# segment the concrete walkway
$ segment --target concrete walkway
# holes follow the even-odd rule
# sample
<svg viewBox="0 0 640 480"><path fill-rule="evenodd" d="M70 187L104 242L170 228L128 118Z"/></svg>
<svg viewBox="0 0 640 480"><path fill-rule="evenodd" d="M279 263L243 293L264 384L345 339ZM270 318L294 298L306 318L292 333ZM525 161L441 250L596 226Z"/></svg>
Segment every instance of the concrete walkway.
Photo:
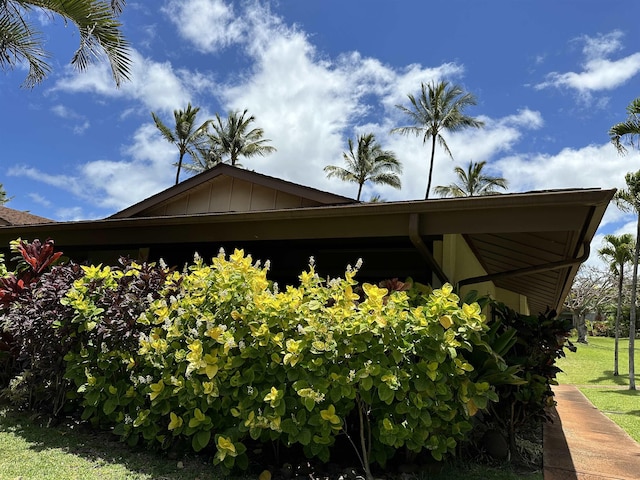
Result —
<svg viewBox="0 0 640 480"><path fill-rule="evenodd" d="M575 386L567 385L559 385L553 387L557 404L553 410L554 422L545 424L543 446L544 480L598 480L602 479L633 480L640 480L640 445L610 419L595 408Z"/></svg>

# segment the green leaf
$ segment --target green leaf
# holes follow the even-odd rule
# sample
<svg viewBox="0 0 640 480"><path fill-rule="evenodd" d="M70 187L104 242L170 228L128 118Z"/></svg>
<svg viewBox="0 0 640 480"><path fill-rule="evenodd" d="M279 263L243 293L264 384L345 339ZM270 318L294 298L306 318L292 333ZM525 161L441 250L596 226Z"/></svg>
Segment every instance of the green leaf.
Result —
<svg viewBox="0 0 640 480"><path fill-rule="evenodd" d="M390 405L393 401L395 393L392 389L391 389L385 384L383 383L379 385L378 390L378 395L381 401L382 401L388 405Z"/></svg>
<svg viewBox="0 0 640 480"><path fill-rule="evenodd" d="M109 415L114 412L118 405L118 400L114 397L109 397L105 402L103 406L103 411L105 415Z"/></svg>
<svg viewBox="0 0 640 480"><path fill-rule="evenodd" d="M211 430L200 430L193 435L192 442L192 447L194 451L198 452L205 448L209 443L211 436Z"/></svg>
<svg viewBox="0 0 640 480"><path fill-rule="evenodd" d="M310 430L307 428L303 428L300 432L298 436L298 440L300 444L305 445L309 445L312 439L312 435Z"/></svg>
<svg viewBox="0 0 640 480"><path fill-rule="evenodd" d="M368 391L373 387L373 378L369 376L368 376L366 377L365 377L360 380L360 385L363 390Z"/></svg>

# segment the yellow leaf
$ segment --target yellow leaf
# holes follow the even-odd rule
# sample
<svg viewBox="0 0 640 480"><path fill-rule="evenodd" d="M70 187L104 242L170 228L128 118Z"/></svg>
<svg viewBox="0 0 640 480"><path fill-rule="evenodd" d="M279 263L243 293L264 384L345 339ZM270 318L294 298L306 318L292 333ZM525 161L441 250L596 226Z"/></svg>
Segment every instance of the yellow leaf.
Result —
<svg viewBox="0 0 640 480"><path fill-rule="evenodd" d="M217 326L211 328L207 330L206 335L215 340L218 341L218 340L220 336L223 332L222 328L221 328Z"/></svg>
<svg viewBox="0 0 640 480"><path fill-rule="evenodd" d="M258 478L258 480L271 480L272 476L270 471L268 470L263 470L265 471L261 472Z"/></svg>
<svg viewBox="0 0 640 480"><path fill-rule="evenodd" d="M448 315L444 315L439 318L440 324L441 324L443 328L447 329L453 325L452 317Z"/></svg>
<svg viewBox="0 0 640 480"><path fill-rule="evenodd" d="M278 395L278 391L275 387L271 387L271 389L269 393L264 397L263 401L267 402L271 402L270 403L273 408L274 404L274 401L277 400Z"/></svg>
<svg viewBox="0 0 640 480"><path fill-rule="evenodd" d="M467 407L469 414L469 416L473 416L478 412L478 408L473 400L474 399L469 399L469 401L467 403Z"/></svg>
<svg viewBox="0 0 640 480"><path fill-rule="evenodd" d="M173 411L170 414L170 422L168 428L168 430L173 430L182 426L183 424L183 420L180 416L176 415Z"/></svg>
<svg viewBox="0 0 640 480"><path fill-rule="evenodd" d="M164 389L164 384L162 379L158 382L150 385L151 392L149 394L152 401L160 395L160 394Z"/></svg>
<svg viewBox="0 0 640 480"><path fill-rule="evenodd" d="M379 302L387 295L388 291L386 288L381 288L375 285L364 283L362 287L365 293L369 299L375 302Z"/></svg>
<svg viewBox="0 0 640 480"><path fill-rule="evenodd" d="M481 312L481 310L478 304L474 303L470 305L464 304L462 307L462 311L464 316L468 319L474 318L478 318Z"/></svg>
<svg viewBox="0 0 640 480"><path fill-rule="evenodd" d="M221 435L218 439L217 443L218 449L224 452L231 454L235 456L236 452L236 450L235 446L232 441L228 438Z"/></svg>
<svg viewBox="0 0 640 480"><path fill-rule="evenodd" d="M205 372L208 378L211 379L215 376L219 369L217 365L218 364L208 364L205 368Z"/></svg>

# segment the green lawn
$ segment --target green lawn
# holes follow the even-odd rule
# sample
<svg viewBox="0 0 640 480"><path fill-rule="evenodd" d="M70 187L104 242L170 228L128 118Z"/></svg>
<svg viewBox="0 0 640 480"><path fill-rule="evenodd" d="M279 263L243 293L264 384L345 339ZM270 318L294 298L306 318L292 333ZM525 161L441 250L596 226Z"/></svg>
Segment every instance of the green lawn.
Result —
<svg viewBox="0 0 640 480"><path fill-rule="evenodd" d="M224 478L220 471L210 463L196 457L179 458L171 460L162 455L153 452L133 451L105 434L96 434L77 427L67 426L48 427L41 425L39 421L8 410L0 410L0 480L179 480L216 480ZM542 472L523 474L511 470L507 464L503 469L477 465L447 465L437 474L428 474L429 480L456 480L462 478L469 480L542 480ZM255 480L257 473L239 478ZM415 478L425 478L423 474Z"/></svg>
<svg viewBox="0 0 640 480"><path fill-rule="evenodd" d="M15 414L9 410L0 410L0 480L10 479L67 480L150 480L154 479L173 480L210 480L222 478L218 471L210 464L194 458L172 460L158 455L133 451L106 435L93 433L71 426L48 427L40 425L38 420L22 414Z"/></svg>
<svg viewBox="0 0 640 480"><path fill-rule="evenodd" d="M596 337L588 337L589 345L577 344L579 350L575 353L567 352L567 357L559 360L558 365L564 372L558 375L558 383L576 385L580 390L597 408L608 416L632 436L636 441L640 442L640 390L632 391L628 389L629 383L628 354L628 339L620 340L619 349L619 376L613 376L614 356L614 340L610 338ZM638 361L636 361L635 376L636 386L640 389L640 375ZM636 340L635 349L635 354L640 361L640 341Z"/></svg>

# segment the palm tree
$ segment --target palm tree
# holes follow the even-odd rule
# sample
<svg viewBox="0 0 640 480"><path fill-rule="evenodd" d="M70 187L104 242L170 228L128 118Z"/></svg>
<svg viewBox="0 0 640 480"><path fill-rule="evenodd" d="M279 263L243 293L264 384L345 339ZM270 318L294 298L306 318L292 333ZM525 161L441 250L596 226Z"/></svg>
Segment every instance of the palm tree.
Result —
<svg viewBox="0 0 640 480"><path fill-rule="evenodd" d="M627 120L623 122L613 125L609 131L611 141L621 155L626 153L626 149L622 143L622 140L627 137L631 146L634 146L634 139L640 135L640 98L635 98L628 106L626 110L628 115Z"/></svg>
<svg viewBox="0 0 640 480"><path fill-rule="evenodd" d="M218 143L215 138L211 139L212 135L210 133L206 133L201 140L194 145L194 153L191 157L191 162L183 164L183 169L197 174L210 169L222 162L222 152Z"/></svg>
<svg viewBox="0 0 640 480"><path fill-rule="evenodd" d="M507 180L501 177L496 177L484 174L482 171L487 162L483 161L478 163L470 161L466 171L460 166L455 167L455 172L458 177L459 182L451 184L447 186L436 186L433 192L442 197L448 196L453 197L463 197L493 195L498 193L497 188L508 189L508 184Z"/></svg>
<svg viewBox="0 0 640 480"><path fill-rule="evenodd" d="M255 116L247 116L248 111L245 109L241 114L239 111L229 112L227 120L223 120L220 115L216 114L216 119L212 122L213 134L209 136L210 148L224 156L228 154L228 160L231 165L236 165L240 156L249 158L256 155L264 156L277 150L273 147L266 144L270 139L263 139L264 132L262 128L256 128L249 130L251 123L255 121Z"/></svg>
<svg viewBox="0 0 640 480"><path fill-rule="evenodd" d="M184 156L187 152L193 158L197 157L195 147L206 132L209 124L210 120L206 121L198 127L195 127L196 117L200 107L193 108L189 102L186 110L174 110L175 127L173 131L161 121L156 114L152 112L151 114L157 127L165 139L178 147L179 153L179 159L177 164L176 185L178 184Z"/></svg>
<svg viewBox="0 0 640 480"><path fill-rule="evenodd" d="M24 63L28 65L29 71L23 85L30 88L41 82L51 70L47 60L50 54L43 48L44 38L40 32L33 28L33 23L29 21L29 14L32 9L42 10L51 15L56 14L63 17L65 21L75 24L79 32L79 46L72 58L71 64L81 71L85 70L93 59L104 53L110 63L112 74L117 86L124 80L129 79L130 69L129 45L120 31L121 24L116 18L121 12L126 0L78 0L74 1L64 0L5 0L0 3L0 66L3 70L12 69Z"/></svg>
<svg viewBox="0 0 640 480"><path fill-rule="evenodd" d="M395 105L411 119L412 125L395 128L390 132L406 135L413 134L417 136L422 136L424 145L431 138L431 151L429 173L425 199L428 199L432 181L433 170L436 142L440 144L453 160L452 154L442 134L443 131L458 131L468 127L479 128L484 126L483 122L463 113L466 108L477 103L475 98L472 94L464 92L461 87L454 85L450 86L445 80L437 83L421 84L421 94L417 98L409 94L410 107Z"/></svg>
<svg viewBox="0 0 640 480"><path fill-rule="evenodd" d="M4 205L10 201L12 199L8 197L6 192L4 188L2 183L0 183L0 206Z"/></svg>
<svg viewBox="0 0 640 480"><path fill-rule="evenodd" d="M636 241L634 250L631 295L630 327L629 340L629 390L636 390L635 381L635 354L634 347L636 330L637 300L638 266L640 255L640 241ZM636 238L640 238L640 171L633 173L629 173L624 177L628 188L617 191L614 198L619 208L624 211L632 211L636 213L637 217L637 227Z"/></svg>
<svg viewBox="0 0 640 480"><path fill-rule="evenodd" d="M618 367L619 361L619 328L621 313L623 291L624 271L624 266L629 262L633 260L634 242L633 236L630 234L615 235L609 234L604 236L605 246L598 250L599 256L610 263L611 270L618 279L618 284L617 307L615 323L614 366L614 376L619 376L619 371Z"/></svg>
<svg viewBox="0 0 640 480"><path fill-rule="evenodd" d="M347 166L346 168L330 165L324 168L328 178L336 177L343 181L358 183L357 200L360 200L362 189L366 182L370 181L376 184L387 185L400 189L401 181L398 175L402 172L402 167L392 151L384 150L376 141L373 133L358 136L357 151L354 151L355 146L352 139L348 139L349 152L343 152L343 158Z"/></svg>

